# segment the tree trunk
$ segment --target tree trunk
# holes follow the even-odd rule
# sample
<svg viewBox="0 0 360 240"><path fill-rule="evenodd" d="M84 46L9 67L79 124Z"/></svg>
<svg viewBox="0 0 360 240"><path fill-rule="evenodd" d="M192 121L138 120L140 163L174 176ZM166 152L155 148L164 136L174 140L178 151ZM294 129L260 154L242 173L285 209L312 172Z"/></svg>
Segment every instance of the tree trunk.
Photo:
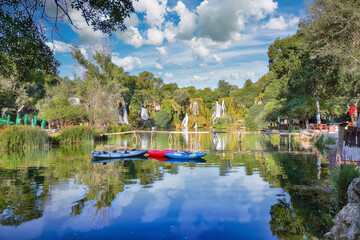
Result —
<svg viewBox="0 0 360 240"><path fill-rule="evenodd" d="M321 124L320 108L319 98L317 98L319 97L315 98L317 112L316 116L317 122L317 124Z"/></svg>
<svg viewBox="0 0 360 240"><path fill-rule="evenodd" d="M308 115L307 113L305 119L306 129L309 129L309 120Z"/></svg>

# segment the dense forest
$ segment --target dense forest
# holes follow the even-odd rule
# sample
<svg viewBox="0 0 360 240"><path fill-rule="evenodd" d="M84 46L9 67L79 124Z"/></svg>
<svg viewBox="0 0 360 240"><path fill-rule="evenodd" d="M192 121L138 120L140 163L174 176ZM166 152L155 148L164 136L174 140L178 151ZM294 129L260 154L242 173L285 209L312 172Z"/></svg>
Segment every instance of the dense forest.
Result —
<svg viewBox="0 0 360 240"><path fill-rule="evenodd" d="M219 80L216 89L207 88L197 89L193 86L181 88L175 83L166 83L152 73L144 71L136 77L111 61L111 46L105 42L101 48L94 49L94 55L89 59L85 58L81 51L75 48L71 51L72 56L82 68L84 74L73 79L59 77L57 70L59 64L50 48L45 44L47 40L33 21L25 21L20 17L1 8L0 19L0 108L3 119L9 114L13 122L18 114L22 119L25 114L31 117L37 115L49 122L55 122L63 127L87 123L95 127L102 127L114 124L128 124L136 128L156 126L157 128L180 127L184 118L188 117L188 127L215 127L238 128L242 126L253 129L262 129L274 124L283 124L282 119L288 119L285 123L293 125L303 123L305 127L311 121L315 123L348 120L349 105L358 105L359 99L360 27L360 3L356 0L334 0L328 1L314 0L308 6L306 16L301 20L298 31L295 35L276 40L268 47L269 72L256 81L248 79L242 88L230 84L226 80ZM356 111L351 120L356 123Z"/></svg>

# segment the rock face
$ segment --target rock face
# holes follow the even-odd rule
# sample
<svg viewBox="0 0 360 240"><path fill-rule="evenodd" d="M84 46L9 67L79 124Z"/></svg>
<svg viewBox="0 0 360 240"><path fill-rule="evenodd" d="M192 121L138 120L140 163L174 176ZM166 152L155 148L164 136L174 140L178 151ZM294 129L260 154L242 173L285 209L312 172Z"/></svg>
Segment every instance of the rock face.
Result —
<svg viewBox="0 0 360 240"><path fill-rule="evenodd" d="M325 239L346 240L356 240L360 239L360 178L357 178L352 181L347 191L349 203L338 213L334 220L335 225L332 227L331 231L325 234Z"/></svg>

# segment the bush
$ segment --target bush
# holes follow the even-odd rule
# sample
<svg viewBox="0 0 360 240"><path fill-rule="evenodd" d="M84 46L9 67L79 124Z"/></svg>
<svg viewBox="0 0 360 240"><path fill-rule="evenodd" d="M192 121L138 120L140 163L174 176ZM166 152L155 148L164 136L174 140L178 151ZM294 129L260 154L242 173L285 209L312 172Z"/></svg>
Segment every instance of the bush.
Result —
<svg viewBox="0 0 360 240"><path fill-rule="evenodd" d="M346 158L345 154L341 154L340 159L336 157L336 152L332 151L329 155L329 168L330 172L331 190L331 205L337 210L344 206L347 202L347 190L354 178L360 177L359 166L352 164L346 164L346 159L343 164L340 163Z"/></svg>
<svg viewBox="0 0 360 240"><path fill-rule="evenodd" d="M156 126L160 128L166 128L168 125L170 121L170 116L166 111L162 110L160 111L155 113L154 116L154 121Z"/></svg>
<svg viewBox="0 0 360 240"><path fill-rule="evenodd" d="M106 132L109 133L124 132L128 131L132 131L132 128L130 126L126 125L109 125Z"/></svg>
<svg viewBox="0 0 360 240"><path fill-rule="evenodd" d="M93 128L84 126L76 126L74 127L62 130L58 136L57 137L58 140L60 144L71 144L85 142L93 141L96 134L95 130Z"/></svg>
<svg viewBox="0 0 360 240"><path fill-rule="evenodd" d="M39 127L23 126L19 126L13 125L5 128L1 131L0 136L0 144L2 149L14 150L27 149L37 149L47 147L49 146L49 140L48 136L45 131L41 130Z"/></svg>

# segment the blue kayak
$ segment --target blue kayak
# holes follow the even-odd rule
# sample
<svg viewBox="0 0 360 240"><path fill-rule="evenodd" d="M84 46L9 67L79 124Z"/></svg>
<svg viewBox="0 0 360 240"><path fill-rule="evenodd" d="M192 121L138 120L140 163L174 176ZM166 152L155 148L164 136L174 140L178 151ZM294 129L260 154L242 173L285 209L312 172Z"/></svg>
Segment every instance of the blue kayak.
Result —
<svg viewBox="0 0 360 240"><path fill-rule="evenodd" d="M195 159L200 158L206 155L206 153L196 152L192 153L183 151L179 151L177 152L169 153L165 153L166 156L170 158L181 159Z"/></svg>

